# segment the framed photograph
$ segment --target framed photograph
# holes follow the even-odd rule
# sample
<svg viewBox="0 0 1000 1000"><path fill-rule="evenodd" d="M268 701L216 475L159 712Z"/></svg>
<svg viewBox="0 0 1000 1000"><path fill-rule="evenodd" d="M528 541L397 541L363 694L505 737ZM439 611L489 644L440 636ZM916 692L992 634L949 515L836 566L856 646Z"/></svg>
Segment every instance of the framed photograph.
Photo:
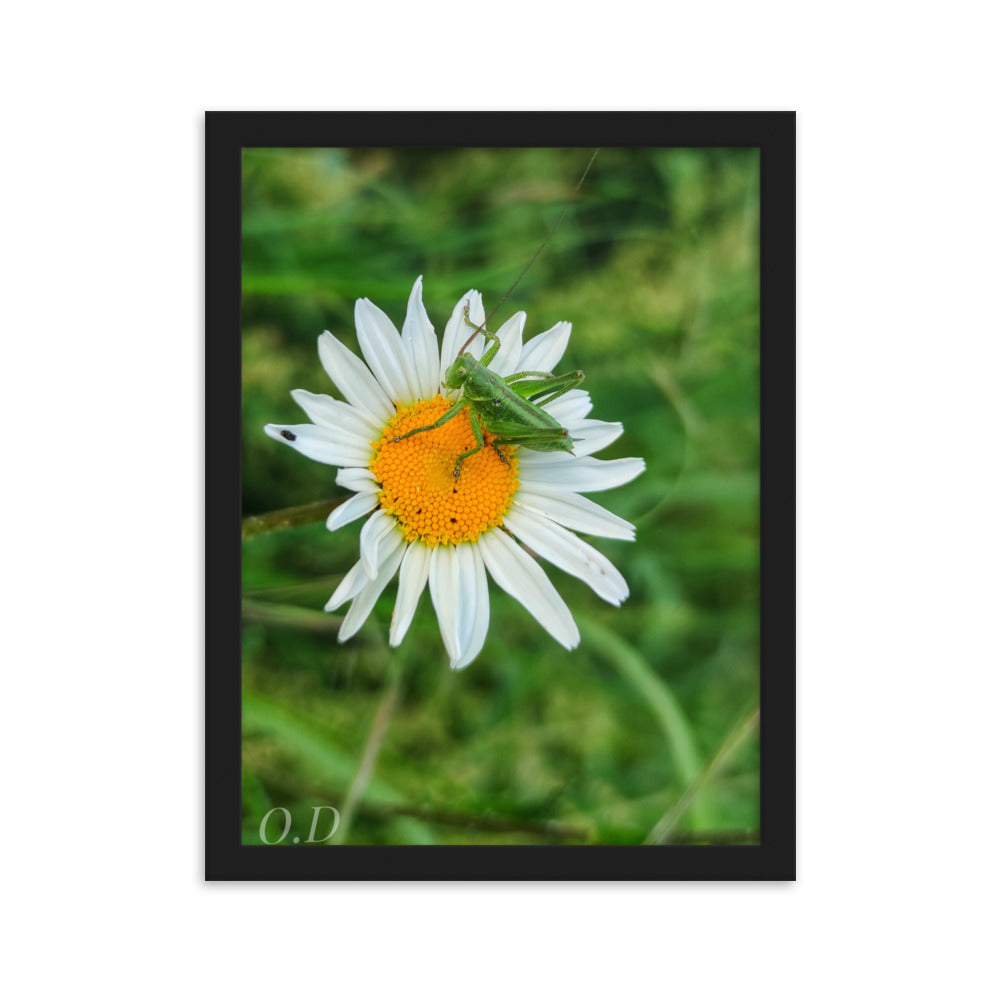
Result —
<svg viewBox="0 0 1000 1000"><path fill-rule="evenodd" d="M793 113L208 113L206 120L206 878L210 880L789 880L795 878L795 269L795 121Z"/></svg>

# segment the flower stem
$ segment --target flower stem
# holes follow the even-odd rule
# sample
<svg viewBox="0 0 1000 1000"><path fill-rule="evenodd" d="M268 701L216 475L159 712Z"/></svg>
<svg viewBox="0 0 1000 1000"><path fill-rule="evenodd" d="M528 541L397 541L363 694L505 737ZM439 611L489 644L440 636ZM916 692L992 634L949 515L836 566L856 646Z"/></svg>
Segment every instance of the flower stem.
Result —
<svg viewBox="0 0 1000 1000"><path fill-rule="evenodd" d="M342 616L290 605L254 601L244 598L242 605L242 616L244 621L276 627L282 627L320 633L337 632L342 624Z"/></svg>
<svg viewBox="0 0 1000 1000"><path fill-rule="evenodd" d="M301 526L324 521L328 517L329 513L347 499L347 497L339 497L251 516L244 518L242 522L242 535L243 539L281 529Z"/></svg>

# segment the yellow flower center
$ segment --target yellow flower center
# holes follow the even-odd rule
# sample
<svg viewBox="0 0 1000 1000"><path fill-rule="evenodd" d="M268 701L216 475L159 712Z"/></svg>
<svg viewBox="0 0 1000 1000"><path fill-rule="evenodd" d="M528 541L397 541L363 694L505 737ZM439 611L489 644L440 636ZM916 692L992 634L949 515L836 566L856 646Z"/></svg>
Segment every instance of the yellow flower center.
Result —
<svg viewBox="0 0 1000 1000"><path fill-rule="evenodd" d="M492 446L495 436L484 431L485 446L462 461L458 479L453 475L458 457L475 446L468 407L437 429L423 431L396 442L392 439L438 420L453 403L439 396L399 408L394 418L387 424L380 439L372 444L376 451L369 467L381 489L378 497L382 508L396 517L408 543L419 539L431 548L440 543L456 544L477 539L484 531L501 525L518 487L516 446Z"/></svg>

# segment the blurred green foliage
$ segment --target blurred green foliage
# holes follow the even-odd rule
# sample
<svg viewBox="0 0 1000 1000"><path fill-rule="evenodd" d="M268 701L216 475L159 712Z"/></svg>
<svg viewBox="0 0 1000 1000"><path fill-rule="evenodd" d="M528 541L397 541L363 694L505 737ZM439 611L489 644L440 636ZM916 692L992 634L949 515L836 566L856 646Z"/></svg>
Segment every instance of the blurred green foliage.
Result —
<svg viewBox="0 0 1000 1000"><path fill-rule="evenodd" d="M591 497L637 525L636 543L590 538L626 575L632 595L619 610L605 604L578 580L544 566L581 625L582 645L568 654L515 602L491 585L491 630L482 654L464 672L450 672L427 592L403 646L391 651L386 638L396 589L391 584L358 636L343 646L335 641L339 615L323 615L323 604L357 556L360 521L331 535L321 523L253 537L244 541L244 826L246 843L259 843L259 820L274 805L292 811L292 834L306 840L313 805L349 806L340 834L350 843L640 843L682 796L758 701L758 489L759 201L757 152L737 149L603 149L578 194L573 191L592 151L584 149L257 149L243 152L243 455L245 516L337 496L333 469L308 460L263 435L264 423L305 421L288 394L295 387L335 394L317 360L316 337L327 328L355 349L353 300L368 296L401 326L412 281L424 274L424 302L439 335L458 297L477 287L489 313L571 201L556 235L490 325L526 309L526 339L566 318L574 333L561 369L583 368L597 418L623 421L626 433L598 457L643 456L648 471L628 486ZM702 781L674 831L677 841L755 841L758 822L758 742L755 732ZM354 784L368 745L375 771Z"/></svg>

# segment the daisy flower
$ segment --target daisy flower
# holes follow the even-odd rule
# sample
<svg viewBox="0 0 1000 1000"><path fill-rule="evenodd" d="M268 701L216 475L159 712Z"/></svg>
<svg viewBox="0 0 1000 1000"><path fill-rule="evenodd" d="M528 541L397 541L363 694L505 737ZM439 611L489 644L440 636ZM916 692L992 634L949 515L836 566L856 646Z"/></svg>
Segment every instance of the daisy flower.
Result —
<svg viewBox="0 0 1000 1000"><path fill-rule="evenodd" d="M398 570L399 585L388 637L393 647L402 642L423 590L428 585L451 668L466 667L483 648L489 621L488 574L495 584L518 600L555 640L570 650L579 643L579 632L570 611L534 557L538 556L587 583L599 597L617 606L629 595L626 581L609 560L573 532L634 541L634 526L581 495L626 484L645 469L642 458L601 461L590 456L620 437L622 425L587 418L592 406L588 393L576 388L541 406L571 435L574 453L536 451L499 442L484 428L485 447L463 459L457 479L456 460L476 446L468 407L439 427L398 439L407 432L436 422L462 394L443 383L471 329L486 322L480 293L470 290L457 304L445 328L441 350L422 301L422 278L413 286L401 335L386 314L366 298L356 302L355 321L364 362L327 331L318 338L320 362L345 400L297 389L291 395L312 422L294 425L268 424L265 433L309 458L339 468L335 482L354 494L334 509L325 523L331 532L366 516L360 535L360 556L324 607L330 612L351 601L337 638L344 642L357 632ZM496 331L501 345L489 368L503 377L521 371L552 372L567 347L572 325L565 321L523 343L525 314L519 311ZM480 359L487 340L479 333L465 350Z"/></svg>

